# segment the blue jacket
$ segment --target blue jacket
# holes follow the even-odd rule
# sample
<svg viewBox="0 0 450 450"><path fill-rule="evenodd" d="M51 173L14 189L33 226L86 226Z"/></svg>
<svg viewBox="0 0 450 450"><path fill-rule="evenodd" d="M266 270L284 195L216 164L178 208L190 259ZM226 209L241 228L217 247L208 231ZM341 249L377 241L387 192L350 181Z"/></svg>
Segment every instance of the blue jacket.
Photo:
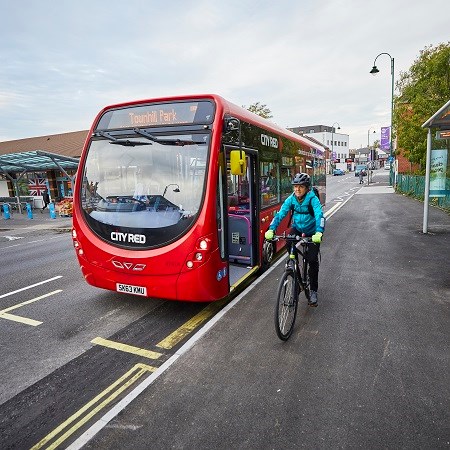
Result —
<svg viewBox="0 0 450 450"><path fill-rule="evenodd" d="M273 219L268 228L275 231L278 226L285 216L290 213L293 205L294 209L294 212L291 226L292 225L298 232L303 233L307 236L311 236L317 232L324 232L325 221L320 201L313 191L308 191L300 204L295 195L291 194L283 203L280 209ZM309 212L308 206L310 203L314 211L314 218Z"/></svg>

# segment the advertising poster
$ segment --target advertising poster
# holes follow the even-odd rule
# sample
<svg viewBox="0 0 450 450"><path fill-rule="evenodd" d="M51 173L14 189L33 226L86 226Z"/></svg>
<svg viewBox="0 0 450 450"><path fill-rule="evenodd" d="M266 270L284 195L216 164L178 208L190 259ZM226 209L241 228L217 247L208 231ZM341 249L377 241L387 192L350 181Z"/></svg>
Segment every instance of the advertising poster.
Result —
<svg viewBox="0 0 450 450"><path fill-rule="evenodd" d="M430 197L446 197L446 182L447 160L447 149L439 149L437 150L432 150L431 153L430 176Z"/></svg>

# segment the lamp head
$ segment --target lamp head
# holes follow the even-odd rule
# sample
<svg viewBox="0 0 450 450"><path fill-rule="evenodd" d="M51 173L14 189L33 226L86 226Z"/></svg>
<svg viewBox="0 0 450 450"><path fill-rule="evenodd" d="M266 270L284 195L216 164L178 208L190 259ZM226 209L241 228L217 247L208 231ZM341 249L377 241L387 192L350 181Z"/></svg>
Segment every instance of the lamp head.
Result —
<svg viewBox="0 0 450 450"><path fill-rule="evenodd" d="M171 183L171 184L166 185L163 193L162 197L164 197L166 193L169 186L176 186L176 188L172 190L174 191L172 192L177 192L175 193L181 192L178 184Z"/></svg>
<svg viewBox="0 0 450 450"><path fill-rule="evenodd" d="M377 67L377 66L374 65L370 72L370 74L375 75L378 73L379 73L379 71Z"/></svg>

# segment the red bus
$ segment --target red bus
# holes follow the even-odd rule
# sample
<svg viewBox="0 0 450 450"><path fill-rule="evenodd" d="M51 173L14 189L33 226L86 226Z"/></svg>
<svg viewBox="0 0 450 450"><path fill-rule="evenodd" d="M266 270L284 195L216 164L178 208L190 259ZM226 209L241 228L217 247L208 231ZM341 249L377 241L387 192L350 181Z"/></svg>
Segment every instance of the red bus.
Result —
<svg viewBox="0 0 450 450"><path fill-rule="evenodd" d="M264 233L283 200L292 193L291 178L296 172L308 172L320 192L321 203L325 203L325 150L312 141L284 129L216 95L204 94L137 101L105 107L96 117L83 149L75 185L72 237L83 275L89 284L109 290L162 299L189 301L214 301L235 293L269 264L275 248L263 252ZM288 218L280 225L279 232L287 227Z"/></svg>

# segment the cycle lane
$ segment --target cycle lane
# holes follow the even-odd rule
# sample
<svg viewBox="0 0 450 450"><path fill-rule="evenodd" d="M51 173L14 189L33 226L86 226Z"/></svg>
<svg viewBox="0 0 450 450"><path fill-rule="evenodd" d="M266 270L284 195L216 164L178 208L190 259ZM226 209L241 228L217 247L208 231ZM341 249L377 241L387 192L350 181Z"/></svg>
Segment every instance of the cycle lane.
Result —
<svg viewBox="0 0 450 450"><path fill-rule="evenodd" d="M276 338L273 321L275 296L282 265L276 267L237 303L141 394L88 441L79 440L78 444L90 448L284 448L289 447L328 448L369 447L400 448L447 447L449 410L448 370L449 268L449 216L432 208L430 217L430 235L421 234L423 204L398 194L369 193L365 195L355 195L329 220L323 245L318 309L309 308L302 297L293 336L285 344Z"/></svg>

